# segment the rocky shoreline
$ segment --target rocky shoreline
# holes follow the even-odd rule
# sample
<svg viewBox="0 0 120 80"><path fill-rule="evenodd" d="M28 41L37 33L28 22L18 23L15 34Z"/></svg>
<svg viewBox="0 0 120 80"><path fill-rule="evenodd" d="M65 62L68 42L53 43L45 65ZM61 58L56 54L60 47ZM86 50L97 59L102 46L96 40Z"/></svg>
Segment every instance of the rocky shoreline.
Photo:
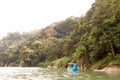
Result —
<svg viewBox="0 0 120 80"><path fill-rule="evenodd" d="M97 69L93 71L98 71L110 73L115 72L120 72L120 65L118 64L112 64L102 69Z"/></svg>

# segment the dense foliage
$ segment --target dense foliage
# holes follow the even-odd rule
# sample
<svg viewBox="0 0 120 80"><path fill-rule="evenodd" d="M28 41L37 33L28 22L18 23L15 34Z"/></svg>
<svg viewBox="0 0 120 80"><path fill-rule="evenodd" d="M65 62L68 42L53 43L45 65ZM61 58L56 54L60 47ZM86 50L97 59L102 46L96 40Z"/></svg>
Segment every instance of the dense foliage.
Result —
<svg viewBox="0 0 120 80"><path fill-rule="evenodd" d="M110 64L120 64L120 59L119 61L120 53L120 33L119 35L120 29L120 1L118 0L96 0L96 1L89 10L86 14L87 15L77 18L79 17L74 17L72 16L63 21L57 22L50 25L43 29L27 33L25 33L21 34L17 32L13 33L9 33L7 36L0 40L0 65L3 66L46 66L51 65L49 66L65 67L70 62L77 62L80 68L102 68Z"/></svg>

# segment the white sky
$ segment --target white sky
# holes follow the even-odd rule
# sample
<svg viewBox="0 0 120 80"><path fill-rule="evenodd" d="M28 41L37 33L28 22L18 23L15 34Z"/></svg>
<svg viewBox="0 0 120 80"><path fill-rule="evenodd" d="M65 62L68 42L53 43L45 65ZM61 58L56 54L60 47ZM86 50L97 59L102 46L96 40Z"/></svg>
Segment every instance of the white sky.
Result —
<svg viewBox="0 0 120 80"><path fill-rule="evenodd" d="M1 37L5 36L8 32L12 32L19 31L19 32L30 31L37 29L41 29L41 28L45 27L50 24L57 21L63 20L71 16L77 16L79 17L85 13L91 6L91 4L95 2L95 0L0 0L0 37Z"/></svg>

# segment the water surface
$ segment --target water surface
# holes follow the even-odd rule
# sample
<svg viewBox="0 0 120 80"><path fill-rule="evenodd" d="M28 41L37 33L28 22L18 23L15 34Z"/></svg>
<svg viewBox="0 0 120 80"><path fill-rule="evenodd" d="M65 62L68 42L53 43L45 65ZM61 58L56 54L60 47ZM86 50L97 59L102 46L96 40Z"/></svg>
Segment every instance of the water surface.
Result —
<svg viewBox="0 0 120 80"><path fill-rule="evenodd" d="M1 67L0 70L0 80L120 80L120 73L116 73L116 72L111 73L97 72L89 70L79 71L75 73L66 72L68 71L65 69L52 69L46 68L30 67Z"/></svg>

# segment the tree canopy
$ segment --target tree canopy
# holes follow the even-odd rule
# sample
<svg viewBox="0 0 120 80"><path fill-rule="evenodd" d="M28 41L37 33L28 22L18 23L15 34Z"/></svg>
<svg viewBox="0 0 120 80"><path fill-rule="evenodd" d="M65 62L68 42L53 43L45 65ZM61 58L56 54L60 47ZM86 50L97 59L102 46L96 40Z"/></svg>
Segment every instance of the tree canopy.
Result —
<svg viewBox="0 0 120 80"><path fill-rule="evenodd" d="M77 17L72 16L63 21L56 22L50 25L43 29L31 32L21 34L18 32L10 33L9 32L7 36L0 40L0 65L3 66L44 66L49 65L63 67L61 66L65 66L70 62L77 62L80 68L91 68L95 66L93 65L100 65L95 68L102 68L110 64L120 64L120 59L119 61L120 53L120 5L120 1L118 0L96 0L96 1L88 11L85 16Z"/></svg>

